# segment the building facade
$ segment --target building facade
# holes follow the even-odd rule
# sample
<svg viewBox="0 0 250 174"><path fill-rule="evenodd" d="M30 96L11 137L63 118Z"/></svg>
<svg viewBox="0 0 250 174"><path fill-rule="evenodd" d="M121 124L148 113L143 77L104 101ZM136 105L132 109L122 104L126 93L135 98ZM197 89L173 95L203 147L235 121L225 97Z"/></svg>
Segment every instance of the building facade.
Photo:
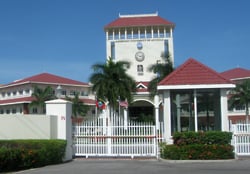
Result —
<svg viewBox="0 0 250 174"><path fill-rule="evenodd" d="M38 88L44 89L49 85L53 90L54 94L61 98L69 97L73 98L77 94L79 95L79 99L85 104L91 106L94 108L95 104L94 95L92 95L91 87L89 84L70 79L63 77L47 73L42 73L36 75L19 80L13 82L5 85L0 86L0 114L41 114L44 112L38 107L30 107L29 104L35 99L32 95L35 86L40 87ZM89 114L93 114L92 113L91 109Z"/></svg>
<svg viewBox="0 0 250 174"><path fill-rule="evenodd" d="M163 57L169 56L172 62L174 62L174 60L173 29L174 31L175 24L167 20L160 17L157 13L152 14L123 15L122 15L104 27L106 35L106 58L111 58L115 61L127 61L131 63L130 67L126 73L134 78L137 83L137 91L134 95L134 101L130 105L128 111L130 118L147 117L153 119L155 111L155 107L159 108L158 103L156 107L155 100L149 97L149 93L147 88L149 81L156 77L155 73L148 71L148 69L151 65L159 63L164 63Z"/></svg>
<svg viewBox="0 0 250 174"><path fill-rule="evenodd" d="M250 70L237 67L239 68L236 68L230 69L221 73L222 76L226 78L231 80L232 81L236 84L239 84L247 80L250 80ZM228 118L231 124L232 123L245 123L246 121L246 106L244 105L239 104L239 105L232 107L229 106L228 111Z"/></svg>
<svg viewBox="0 0 250 174"><path fill-rule="evenodd" d="M162 54L169 54L173 62L174 60L173 33L175 25L171 22L162 18L156 13L154 14L126 15L119 15L119 18L105 26L106 38L106 58L112 58L116 61L124 60L130 62L132 67L128 70L128 74L134 77L137 82L147 82L151 80L155 75L155 74L146 70L151 65L162 61Z"/></svg>
<svg viewBox="0 0 250 174"><path fill-rule="evenodd" d="M161 81L158 85L159 94L163 96L163 111L164 131L165 133L164 138L168 143L172 143L172 136L174 132L191 131L211 131L215 130L220 131L229 131L228 112L228 100L227 94L229 90L235 87L235 84L212 69L192 58L190 58L179 67Z"/></svg>

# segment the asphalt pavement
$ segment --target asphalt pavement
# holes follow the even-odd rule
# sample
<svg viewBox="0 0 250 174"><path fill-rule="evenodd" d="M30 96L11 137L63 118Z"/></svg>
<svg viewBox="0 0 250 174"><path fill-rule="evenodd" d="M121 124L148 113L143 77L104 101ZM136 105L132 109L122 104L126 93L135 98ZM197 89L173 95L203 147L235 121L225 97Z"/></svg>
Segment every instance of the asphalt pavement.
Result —
<svg viewBox="0 0 250 174"><path fill-rule="evenodd" d="M14 172L20 174L165 174L163 173L173 174L233 174L237 173L242 174L250 174L250 160L229 160L207 161L177 161L167 160L145 159L88 159L80 158L63 164L46 166L41 168L37 168L23 171Z"/></svg>

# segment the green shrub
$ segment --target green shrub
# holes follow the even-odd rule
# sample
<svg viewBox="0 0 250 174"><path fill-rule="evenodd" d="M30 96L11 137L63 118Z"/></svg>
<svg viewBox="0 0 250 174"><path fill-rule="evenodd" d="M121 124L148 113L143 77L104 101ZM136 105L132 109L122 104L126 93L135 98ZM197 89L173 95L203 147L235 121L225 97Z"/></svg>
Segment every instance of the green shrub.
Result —
<svg viewBox="0 0 250 174"><path fill-rule="evenodd" d="M232 136L232 133L230 132L211 131L210 131L206 132L178 132L174 133L173 138L174 144L176 145L180 145L197 144L201 144L205 145L214 144L230 144Z"/></svg>
<svg viewBox="0 0 250 174"><path fill-rule="evenodd" d="M35 167L38 167L46 165L59 163L62 162L62 159L64 156L66 145L66 140L1 140L0 143L0 172L3 171L17 170Z"/></svg>
<svg viewBox="0 0 250 174"><path fill-rule="evenodd" d="M217 145L215 144L211 145L207 145L196 144L192 145L179 146L173 145L165 145L161 150L161 157L165 159L180 160L189 160L191 159L196 160L200 159L201 160L211 160L226 159L230 159L234 158L233 149L234 148L230 145Z"/></svg>
<svg viewBox="0 0 250 174"><path fill-rule="evenodd" d="M216 159L230 159L234 158L233 148L230 144L232 136L232 133L230 132L208 131L210 132L176 132L173 136L174 144L172 145L166 145L166 144L161 146L161 157L165 159L182 160L195 159L203 159L201 160L207 159L205 160L211 159L215 160Z"/></svg>

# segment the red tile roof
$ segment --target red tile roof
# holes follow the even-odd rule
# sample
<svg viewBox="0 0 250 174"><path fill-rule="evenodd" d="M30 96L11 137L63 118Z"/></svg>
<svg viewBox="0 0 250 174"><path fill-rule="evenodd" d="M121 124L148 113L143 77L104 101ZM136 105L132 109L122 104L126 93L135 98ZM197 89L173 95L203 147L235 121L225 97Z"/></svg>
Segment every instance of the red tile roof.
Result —
<svg viewBox="0 0 250 174"><path fill-rule="evenodd" d="M32 97L24 97L20 98L16 98L12 99L0 100L0 105L12 104L21 103L30 103L35 99Z"/></svg>
<svg viewBox="0 0 250 174"><path fill-rule="evenodd" d="M233 68L235 69L231 69L223 72L220 74L224 77L232 80L233 79L248 78L250 78L250 70L245 69L241 68Z"/></svg>
<svg viewBox="0 0 250 174"><path fill-rule="evenodd" d="M83 85L85 86L89 84L78 81L70 79L55 75L47 73L42 73L37 75L36 75L20 80L15 81L7 85L13 85L27 83L43 83L56 84L60 84L77 85Z"/></svg>
<svg viewBox="0 0 250 174"><path fill-rule="evenodd" d="M197 85L216 84L231 84L233 83L229 80L225 78L215 71L203 64L199 62L192 58L189 58L187 61L169 75L162 80L159 84L160 85Z"/></svg>
<svg viewBox="0 0 250 174"><path fill-rule="evenodd" d="M92 99L80 99L84 104L89 105L96 105L96 101Z"/></svg>
<svg viewBox="0 0 250 174"><path fill-rule="evenodd" d="M174 27L175 26L174 23L171 22L162 18L159 16L142 16L134 17L130 16L132 17L120 17L107 25L104 27L105 29L110 28L120 27L124 27L131 26L129 27L144 26L170 26Z"/></svg>
<svg viewBox="0 0 250 174"><path fill-rule="evenodd" d="M0 100L0 105L16 104L19 103L30 103L34 100L36 99L33 97L22 97L20 98L8 99L4 100ZM95 100L91 99L83 98L85 99L80 99L84 104L89 105L95 105Z"/></svg>

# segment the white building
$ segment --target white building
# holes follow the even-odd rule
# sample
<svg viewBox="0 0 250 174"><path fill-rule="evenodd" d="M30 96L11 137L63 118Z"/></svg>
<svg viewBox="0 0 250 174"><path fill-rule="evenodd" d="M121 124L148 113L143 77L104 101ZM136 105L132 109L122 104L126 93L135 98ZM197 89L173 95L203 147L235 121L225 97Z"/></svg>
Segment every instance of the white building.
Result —
<svg viewBox="0 0 250 174"><path fill-rule="evenodd" d="M60 90L60 97L65 98L66 96L70 97L74 97L75 94L78 93L80 98L86 105L95 106L95 102L94 97L92 94L91 88L89 84L70 79L63 77L47 73L43 73L36 75L19 80L13 82L5 85L0 86L0 114L41 114L42 112L40 108L36 107L31 108L29 105L35 98L31 97L34 90L34 86L38 86L40 88L45 88L48 86L53 87L55 95L59 86ZM91 112L88 114L91 114L92 110Z"/></svg>
<svg viewBox="0 0 250 174"><path fill-rule="evenodd" d="M106 34L106 55L107 59L111 57L115 61L125 60L131 63L131 65L127 72L131 76L134 78L137 83L137 92L134 96L134 101L130 105L128 110L130 118L136 118L144 116L154 117L155 107L157 107L154 100L149 97L149 93L147 88L148 84L156 75L152 72L148 71L149 66L158 63L163 63L161 55L170 55L172 62L174 62L173 29L174 31L175 24L167 20L162 18L156 13L154 14L123 15L119 15L119 17L104 27Z"/></svg>
<svg viewBox="0 0 250 174"><path fill-rule="evenodd" d="M111 57L116 61L123 60L131 62L131 67L128 71L128 74L134 77L137 82L146 82L150 81L155 74L146 70L151 65L156 63L162 61L161 56L164 52L165 54L169 53L173 62L174 58L173 37L173 32L175 25L171 22L162 18L156 14L127 15L119 15L119 18L105 26L106 38L106 54L107 58Z"/></svg>
<svg viewBox="0 0 250 174"><path fill-rule="evenodd" d="M234 69L230 69L221 73L222 76L226 78L231 80L232 81L236 84L240 83L246 80L250 80L250 70L242 68L232 68ZM240 122L242 123L246 121L246 109L245 105L239 105L235 107L232 108L230 107L229 106L228 115L230 122L234 123L238 123Z"/></svg>

